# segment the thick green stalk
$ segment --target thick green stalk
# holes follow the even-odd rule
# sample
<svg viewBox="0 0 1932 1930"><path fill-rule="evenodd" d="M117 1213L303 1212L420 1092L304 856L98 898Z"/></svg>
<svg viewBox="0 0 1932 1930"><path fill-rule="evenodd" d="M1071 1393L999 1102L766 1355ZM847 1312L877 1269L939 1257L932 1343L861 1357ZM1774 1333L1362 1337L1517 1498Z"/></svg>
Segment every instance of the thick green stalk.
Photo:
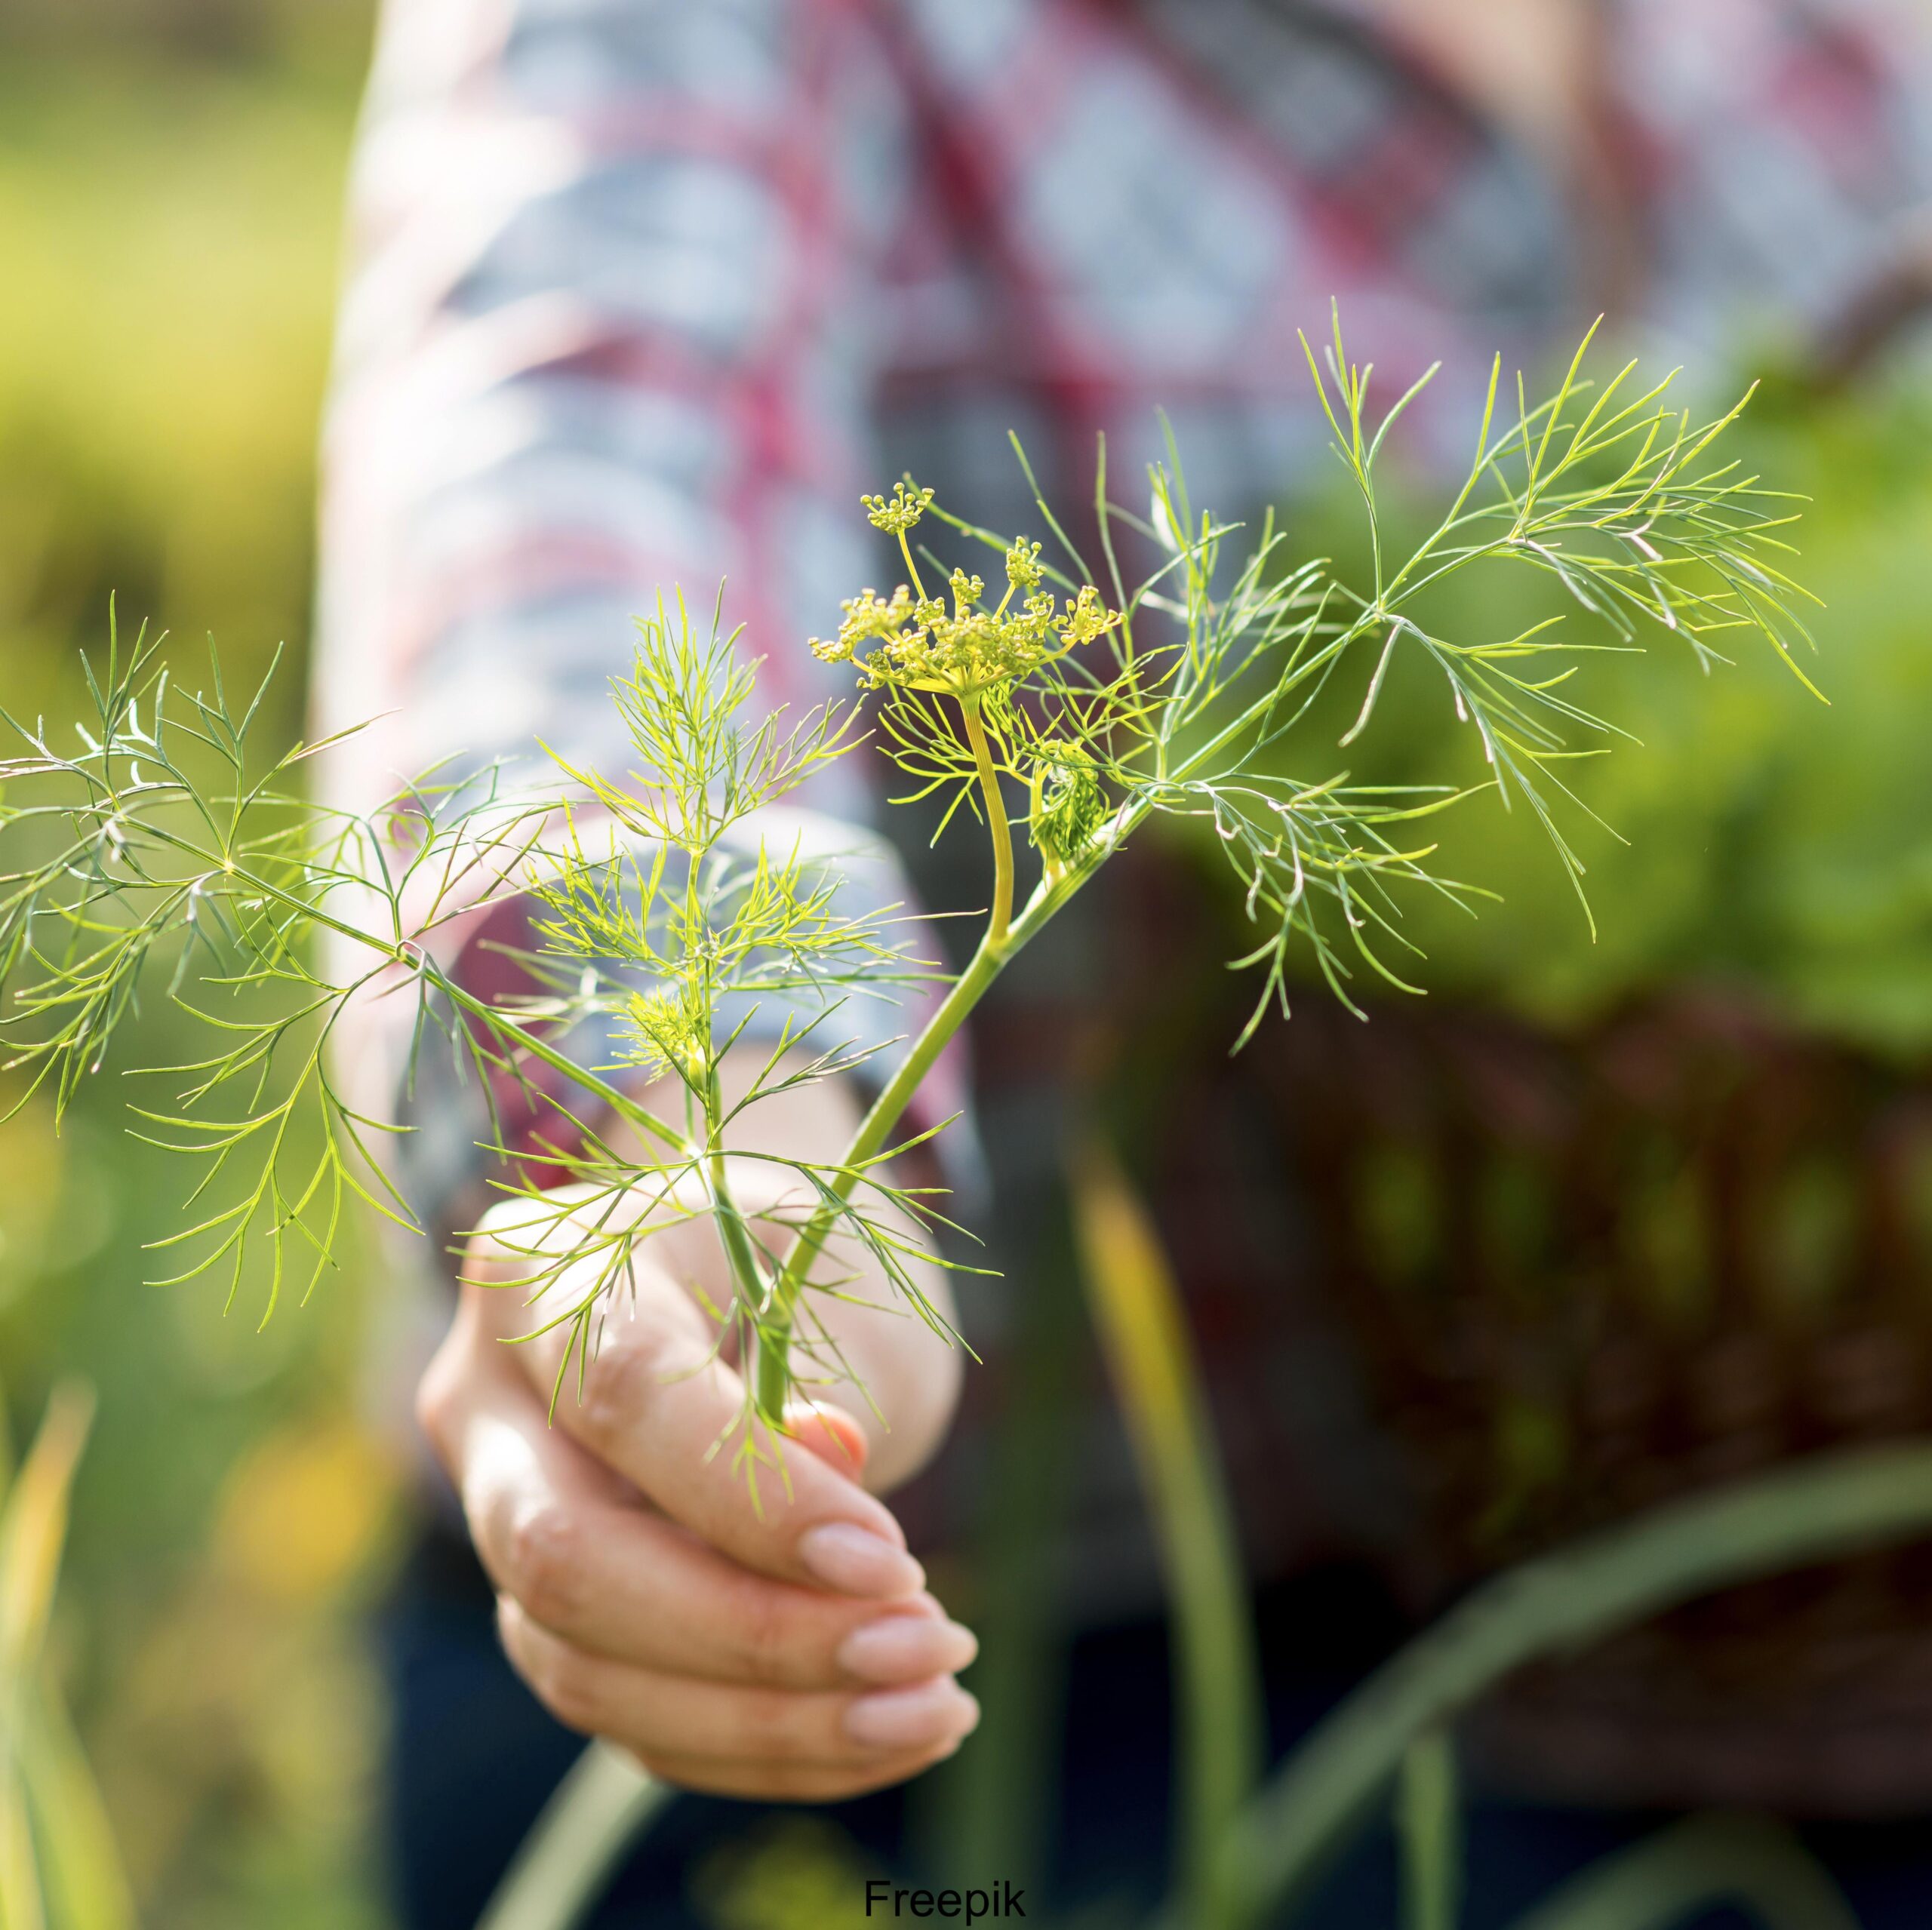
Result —
<svg viewBox="0 0 1932 1930"><path fill-rule="evenodd" d="M672 1791L645 1772L629 1756L600 1740L586 1747L525 1838L512 1862L478 1921L478 1930L573 1930L599 1901L620 1857L644 1823L667 1802Z"/></svg>
<svg viewBox="0 0 1932 1930"><path fill-rule="evenodd" d="M1229 1831L1259 1781L1264 1760L1263 1690L1233 1512L1177 1285L1154 1228L1112 1160L1097 1146L1086 1149L1073 1171L1073 1203L1089 1302L1157 1534L1175 1624L1180 1730L1181 1913L1189 1930L1239 1930L1249 1921L1242 1895L1229 1886L1220 1854Z"/></svg>
<svg viewBox="0 0 1932 1930"><path fill-rule="evenodd" d="M1016 927L1004 947L994 948L988 938L982 945L857 1127L829 1189L839 1205L849 1200L863 1172L880 1154L933 1065L1023 939ZM789 1384L789 1340L798 1299L813 1266L838 1222L838 1206L823 1203L798 1236L774 1289L768 1316L761 1324L757 1401L761 1412L780 1411Z"/></svg>
<svg viewBox="0 0 1932 1930"><path fill-rule="evenodd" d="M762 1326L756 1398L761 1409L771 1412L774 1400L781 1408L789 1381L789 1337L796 1308L813 1267L865 1171L887 1150L891 1138L935 1062L1008 961L1044 926L1097 867L1097 860L1077 873L1066 873L1037 887L1023 911L996 941L992 922L973 957L861 1121L829 1187L833 1201L822 1204L799 1234L774 1284L768 1317Z"/></svg>
<svg viewBox="0 0 1932 1930"><path fill-rule="evenodd" d="M1916 1443L1836 1452L1664 1507L1507 1572L1486 1584L1380 1669L1314 1731L1250 1806L1226 1845L1226 1879L1251 1920L1274 1920L1297 1898L1395 1775L1414 1740L1439 1728L1512 1671L1543 1655L1572 1650L1690 1599L1729 1586L1895 1542L1932 1527L1932 1446Z"/></svg>
<svg viewBox="0 0 1932 1930"><path fill-rule="evenodd" d="M1439 1729L1420 1736L1409 1745L1402 1760L1396 1805L1396 1830L1401 1858L1404 1930L1455 1930L1460 1913L1462 1881L1460 1802L1453 1741Z"/></svg>
<svg viewBox="0 0 1932 1930"><path fill-rule="evenodd" d="M961 709L984 804L995 862L995 888L988 927L988 941L996 945L1004 942L1011 924L1014 893L1014 858L1011 831L1000 782L980 713L980 699L975 696L961 700Z"/></svg>

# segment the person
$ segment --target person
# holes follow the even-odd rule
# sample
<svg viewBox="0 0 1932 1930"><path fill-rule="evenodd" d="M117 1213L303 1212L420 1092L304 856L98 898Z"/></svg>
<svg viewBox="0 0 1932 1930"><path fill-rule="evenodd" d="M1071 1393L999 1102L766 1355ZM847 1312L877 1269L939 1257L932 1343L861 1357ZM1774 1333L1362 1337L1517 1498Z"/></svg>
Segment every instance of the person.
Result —
<svg viewBox="0 0 1932 1930"><path fill-rule="evenodd" d="M632 618L675 584L743 624L770 700L808 705L823 693L803 642L872 572L856 498L906 469L972 520L1010 530L1032 521L1006 436L1017 431L1054 499L1087 495L1099 435L1119 477L1164 453L1164 410L1197 499L1235 512L1309 485L1324 436L1297 333L1325 333L1331 303L1396 394L1431 361L1446 370L1411 438L1422 465L1463 454L1471 380L1493 353L1534 367L1604 310L1622 341L1714 380L1749 351L1811 348L1921 274L1932 136L1913 29L1879 7L1770 0L387 0L353 172L350 260L326 440L315 703L325 729L378 718L338 758L331 782L362 804L443 761L525 757L539 739L577 761L625 767L605 682L628 661ZM582 1398L546 1414L552 1351L505 1346L524 1317L486 1287L508 1265L485 1233L469 1241L454 1299L412 1302L445 1329L423 1376L419 1410L482 1568L510 1667L562 1723L619 1742L674 1784L736 1797L828 1802L901 1782L961 1747L977 1711L958 1680L976 1645L934 1595L888 1496L939 1451L960 1394L961 1360L914 1323L850 1311L840 1334L876 1403L827 1401L789 1506L762 1513L706 1447L734 1411L728 1373L691 1376L709 1336L691 1286L724 1291L705 1240L682 1238L614 1318ZM399 1824L408 1921L465 1922L569 1746L511 1699L475 1644L469 1558L447 1525L426 1535L401 1677ZM408 1182L441 1240L475 1227L490 1196L459 1099L416 1097ZM994 1084L980 1096L998 1219L1020 1212L1051 1128ZM773 1144L819 1153L842 1140L863 1093L848 1080L760 1110ZM852 761L813 806L831 819L871 822ZM500 955L480 927L457 935L458 968L485 979ZM881 850L875 889L907 896Z"/></svg>

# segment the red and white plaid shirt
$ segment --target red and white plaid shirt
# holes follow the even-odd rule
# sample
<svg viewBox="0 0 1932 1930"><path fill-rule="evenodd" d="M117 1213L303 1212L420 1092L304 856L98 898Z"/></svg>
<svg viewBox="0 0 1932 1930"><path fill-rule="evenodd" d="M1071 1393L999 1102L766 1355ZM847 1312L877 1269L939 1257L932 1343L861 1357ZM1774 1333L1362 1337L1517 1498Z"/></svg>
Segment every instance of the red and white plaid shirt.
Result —
<svg viewBox="0 0 1932 1930"><path fill-rule="evenodd" d="M1088 489L1095 432L1106 432L1118 477L1161 453L1157 408L1171 419L1195 498L1233 514L1304 482L1324 441L1297 331L1319 335L1339 298L1352 349L1398 392L1430 360L1447 364L1417 447L1461 455L1475 380L1494 352L1534 364L1572 340L1595 297L1566 198L1536 152L1484 121L1356 5L1221 0L389 0L354 179L352 257L327 444L318 702L328 728L386 713L338 780L361 803L442 758L521 754L540 736L575 758L624 767L605 679L629 661L632 616L674 583L745 622L774 702L821 694L803 638L835 624L838 599L878 573L855 499L906 467L965 514L1007 530L1033 521L1004 438L1017 429L1051 488ZM1599 137L1641 263L1622 323L1627 339L1715 374L1729 346L1804 334L1887 272L1932 197L1932 94L1915 85L1914 38L1875 6L1803 0L1604 0L1605 64L1593 81ZM854 761L819 807L857 819L869 812Z"/></svg>

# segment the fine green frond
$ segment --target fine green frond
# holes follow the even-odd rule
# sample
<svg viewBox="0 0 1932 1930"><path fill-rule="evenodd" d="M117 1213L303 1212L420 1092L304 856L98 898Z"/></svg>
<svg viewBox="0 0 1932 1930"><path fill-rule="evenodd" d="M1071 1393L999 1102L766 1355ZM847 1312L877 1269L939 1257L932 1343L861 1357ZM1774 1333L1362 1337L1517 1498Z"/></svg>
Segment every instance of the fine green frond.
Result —
<svg viewBox="0 0 1932 1930"><path fill-rule="evenodd" d="M104 664L85 666L93 714L76 728L77 751L61 749L44 727L8 718L19 747L0 763L0 831L9 865L0 883L0 952L9 980L0 1036L21 1102L45 1088L62 1117L82 1078L109 1065L118 1034L146 991L158 988L206 1050L173 1064L127 1068L171 1083L171 1101L134 1105L138 1134L199 1163L180 1225L152 1243L183 1255L177 1281L219 1268L234 1296L258 1250L265 1257L264 1318L291 1281L305 1294L332 1265L352 1202L404 1225L413 1222L380 1150L395 1128L358 1108L333 1068L335 1037L349 1009L415 980L426 996L462 1003L433 957L434 934L454 914L519 888L540 853L550 807L503 798L491 777L420 784L375 813L356 816L308 800L295 781L317 747L300 745L277 758L257 753L262 688L232 701L214 662L207 690L184 689L144 637L128 650L112 633ZM469 1000L467 1050L492 1072L531 1050L517 1016Z"/></svg>
<svg viewBox="0 0 1932 1930"><path fill-rule="evenodd" d="M612 680L613 698L638 760L625 784L558 760L567 774L632 836L694 856L715 849L743 819L783 798L853 747L856 706L823 705L788 727L782 710L750 721L746 714L755 688L756 664L740 655L740 635L721 627L721 595L707 631L694 628L681 595L668 603L661 596L655 616L638 619L632 670Z"/></svg>
<svg viewBox="0 0 1932 1930"><path fill-rule="evenodd" d="M407 1062L444 1050L482 1095L496 1185L528 1213L523 1292L535 1330L566 1335L558 1392L595 1350L605 1313L666 1227L701 1219L713 1229L730 1293L713 1307L718 1351L744 1366L747 1399L729 1449L749 1477L783 1467L786 1404L801 1388L857 1381L830 1309L864 1298L957 1340L921 1282L950 1225L936 1189L894 1182L902 1121L943 1050L1007 962L1124 843L1157 818L1199 833L1232 871L1254 941L1236 961L1260 982L1247 1035L1308 972L1358 1010L1364 979L1415 989L1402 908L1420 890L1469 909L1481 892L1438 871L1430 819L1481 795L1532 814L1580 898L1584 865L1565 765L1607 751L1623 733L1589 702L1590 655L1673 643L1709 670L1738 636L1758 635L1803 678L1807 597L1788 573L1794 504L1717 453L1736 410L1699 422L1629 367L1591 377L1592 334L1545 401L1491 368L1469 469L1406 555L1393 547L1378 473L1435 371L1376 412L1372 370L1349 362L1340 327L1307 363L1368 538L1361 575L1294 552L1284 527L1221 523L1191 501L1177 452L1149 471L1145 513L1112 499L1103 446L1096 481L1099 575L1035 486L1043 539L971 526L908 478L862 509L897 546L906 580L853 597L819 657L851 668L854 696L795 718L764 710L737 633L660 597L612 694L634 753L627 774L560 766L554 792L537 796L495 767L434 770L369 813L335 810L305 794L315 745L261 756L262 691L184 690L145 637L87 668L91 711L71 749L35 721L0 764L0 948L6 1065L63 1113L152 986L202 1041L165 1071L171 1093L138 1108L140 1131L202 1163L182 1224L156 1243L240 1284L251 1252L266 1252L266 1303L330 1266L350 1206L411 1218L382 1153L393 1133L339 1086L332 1046L363 1008L385 1005L414 1020ZM763 815L862 743L862 693L907 798L934 798L941 835L970 815L987 837L994 884L980 948L956 978L920 957L909 914L855 899L849 862ZM838 1077L875 1089L852 1144L820 1161L784 1160L783 1206L742 1206L733 1190L758 1106ZM1391 785L1371 776L1377 709L1404 659L1420 665L1466 746L1466 775L1446 784ZM1442 615L1437 589L1465 572L1527 568L1559 586L1569 617L1473 634ZM481 997L442 960L453 921L512 898L528 911L516 992ZM920 987L937 999L912 1037L882 1044L854 1015ZM925 526L967 548L962 562L912 540ZM1023 898L1017 825L1039 868Z"/></svg>

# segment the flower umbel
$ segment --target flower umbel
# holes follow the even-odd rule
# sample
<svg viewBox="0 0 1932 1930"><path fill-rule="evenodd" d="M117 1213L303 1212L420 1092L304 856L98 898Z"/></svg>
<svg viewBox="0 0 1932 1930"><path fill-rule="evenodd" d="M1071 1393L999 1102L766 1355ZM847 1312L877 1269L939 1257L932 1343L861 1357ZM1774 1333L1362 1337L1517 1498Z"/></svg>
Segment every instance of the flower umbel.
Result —
<svg viewBox="0 0 1932 1930"><path fill-rule="evenodd" d="M955 570L949 582L950 604L900 585L888 601L869 588L843 604L844 618L835 638L811 640L811 649L822 661L854 663L863 689L917 690L964 699L998 687L1011 687L1110 630L1121 620L1090 583L1063 604L1039 584L1041 574L1036 545L1016 545L1007 555L1008 590L995 608L985 607L983 579Z"/></svg>
<svg viewBox="0 0 1932 1930"><path fill-rule="evenodd" d="M934 500L934 491L930 488L921 489L903 480L895 484L892 498L869 495L862 496L861 502L873 527L882 531L902 536L918 524Z"/></svg>

